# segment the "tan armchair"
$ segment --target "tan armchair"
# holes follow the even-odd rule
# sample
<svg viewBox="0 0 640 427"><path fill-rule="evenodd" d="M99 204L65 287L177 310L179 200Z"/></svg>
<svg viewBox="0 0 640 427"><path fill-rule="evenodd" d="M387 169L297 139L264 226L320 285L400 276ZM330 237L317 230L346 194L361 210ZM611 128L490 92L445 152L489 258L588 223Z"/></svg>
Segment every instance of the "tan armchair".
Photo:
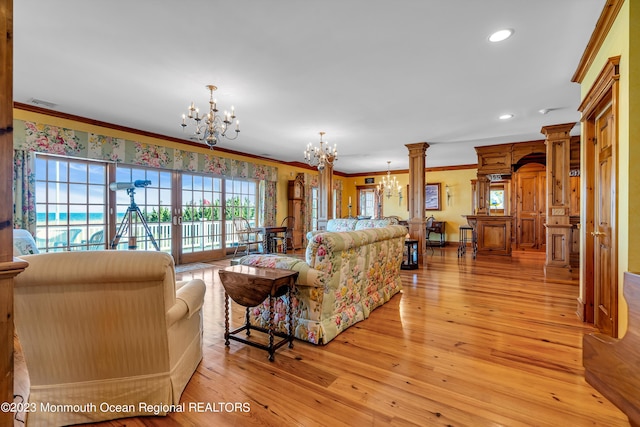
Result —
<svg viewBox="0 0 640 427"><path fill-rule="evenodd" d="M44 253L20 257L30 265L15 281L15 324L18 337L22 346L30 381L29 402L37 404L38 412L28 413L28 425L65 425L141 415L165 415L171 404L178 404L182 393L202 357L202 307L206 285L199 279L176 283L173 258L166 253L139 251L88 251L76 252ZM58 412L41 410L41 403L45 405L75 405L91 409L87 411ZM103 410L102 403L122 406L117 410ZM161 405L160 409L156 414L150 405Z"/></svg>

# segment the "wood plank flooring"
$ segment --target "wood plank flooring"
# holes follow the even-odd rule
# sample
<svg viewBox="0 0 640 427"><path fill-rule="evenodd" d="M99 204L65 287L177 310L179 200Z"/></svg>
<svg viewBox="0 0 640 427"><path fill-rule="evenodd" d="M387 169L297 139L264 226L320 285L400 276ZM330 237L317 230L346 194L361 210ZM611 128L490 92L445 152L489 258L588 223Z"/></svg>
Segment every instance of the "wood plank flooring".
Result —
<svg viewBox="0 0 640 427"><path fill-rule="evenodd" d="M514 257L458 258L454 247L427 252L420 270L402 271L404 291L373 312L370 318L353 326L327 345L321 347L298 341L293 349L283 347L277 351L274 362L269 362L265 351L234 342L227 349L223 343L224 319L223 291L216 270L229 264L229 260L217 262L211 268L180 273L178 278L202 277L207 284L204 309L204 358L182 396L187 411L162 417L143 417L105 422L101 426L374 426L629 426L626 416L585 382L582 364L582 336L594 329L579 321L575 313L578 291L577 282L546 280L543 271L544 253L514 253ZM242 323L243 310L236 305L232 312L234 324ZM192 405L202 405L198 412Z"/></svg>

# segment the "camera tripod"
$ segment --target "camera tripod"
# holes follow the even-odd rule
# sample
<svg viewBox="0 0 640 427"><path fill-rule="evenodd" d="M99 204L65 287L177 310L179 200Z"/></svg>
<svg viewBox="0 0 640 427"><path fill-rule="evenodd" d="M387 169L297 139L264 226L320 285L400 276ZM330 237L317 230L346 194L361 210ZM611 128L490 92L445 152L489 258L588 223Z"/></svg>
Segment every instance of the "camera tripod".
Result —
<svg viewBox="0 0 640 427"><path fill-rule="evenodd" d="M123 234L129 230L133 215L136 215L143 226L147 236L157 251L160 251L159 247L149 228L149 227L140 209L135 202L134 197L135 188L127 188L127 193L130 198L130 204L118 228L114 237L111 242L110 249L116 249ZM133 229L133 235L129 234L129 241L128 250L134 250L137 248L137 237L135 234L135 229Z"/></svg>

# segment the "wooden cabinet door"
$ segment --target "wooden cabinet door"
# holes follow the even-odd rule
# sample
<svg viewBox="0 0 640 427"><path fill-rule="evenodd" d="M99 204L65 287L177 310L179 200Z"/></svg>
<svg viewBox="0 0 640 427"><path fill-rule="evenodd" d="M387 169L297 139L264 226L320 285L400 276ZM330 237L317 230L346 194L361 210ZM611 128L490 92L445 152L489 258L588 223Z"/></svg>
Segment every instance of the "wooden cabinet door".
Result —
<svg viewBox="0 0 640 427"><path fill-rule="evenodd" d="M545 232L543 223L545 214L545 173L543 165L534 164L523 166L517 174L516 189L516 241L517 249L524 250L543 250L545 247Z"/></svg>

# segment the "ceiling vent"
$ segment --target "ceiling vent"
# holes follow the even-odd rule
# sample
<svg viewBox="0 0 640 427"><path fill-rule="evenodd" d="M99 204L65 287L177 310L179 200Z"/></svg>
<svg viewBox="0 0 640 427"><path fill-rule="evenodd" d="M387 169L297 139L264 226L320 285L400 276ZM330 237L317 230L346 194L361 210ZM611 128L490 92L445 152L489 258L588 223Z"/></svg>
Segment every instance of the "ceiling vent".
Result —
<svg viewBox="0 0 640 427"><path fill-rule="evenodd" d="M54 109L58 107L58 105L54 103L38 99L32 98L29 101L29 103L45 108L52 109Z"/></svg>

